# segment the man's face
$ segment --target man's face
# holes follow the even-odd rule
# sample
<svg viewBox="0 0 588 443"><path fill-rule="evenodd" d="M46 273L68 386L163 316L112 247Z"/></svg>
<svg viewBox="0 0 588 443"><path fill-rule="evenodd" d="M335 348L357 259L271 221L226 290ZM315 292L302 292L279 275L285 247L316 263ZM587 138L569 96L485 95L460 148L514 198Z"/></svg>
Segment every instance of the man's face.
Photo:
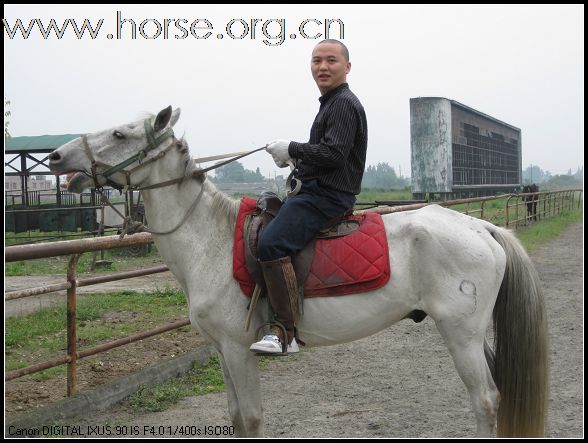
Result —
<svg viewBox="0 0 588 443"><path fill-rule="evenodd" d="M313 51L311 61L311 71L314 79L322 95L346 82L346 76L349 72L351 67L351 63L345 60L341 46L335 43L323 43L316 46Z"/></svg>

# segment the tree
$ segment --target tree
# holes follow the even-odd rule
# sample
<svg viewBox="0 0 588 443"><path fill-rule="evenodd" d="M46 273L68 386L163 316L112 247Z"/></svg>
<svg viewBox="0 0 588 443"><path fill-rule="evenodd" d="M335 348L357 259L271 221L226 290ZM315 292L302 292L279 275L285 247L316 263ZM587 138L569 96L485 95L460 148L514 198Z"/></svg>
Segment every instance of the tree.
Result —
<svg viewBox="0 0 588 443"><path fill-rule="evenodd" d="M245 183L260 182L264 181L264 178L260 171L259 166L255 172L250 170L245 169L243 165L239 162L235 161L227 164L215 170L215 177L213 181L220 183Z"/></svg>
<svg viewBox="0 0 588 443"><path fill-rule="evenodd" d="M255 172L245 169L245 182L251 183L252 182L263 182L265 179L261 173L259 167L257 167Z"/></svg>
<svg viewBox="0 0 588 443"><path fill-rule="evenodd" d="M397 176L395 170L387 163L380 163L375 166L368 166L364 174L362 182L362 188L375 188L380 189L403 188L409 184L407 180Z"/></svg>
<svg viewBox="0 0 588 443"><path fill-rule="evenodd" d="M550 178L550 180L544 183L544 189L556 190L576 188L584 187L582 181L570 175L566 174L564 175L557 175Z"/></svg>
<svg viewBox="0 0 588 443"><path fill-rule="evenodd" d="M522 173L522 178L523 184L531 184L533 183L538 184L546 181L551 178L551 173L548 171L544 171L539 167L535 165L529 165Z"/></svg>

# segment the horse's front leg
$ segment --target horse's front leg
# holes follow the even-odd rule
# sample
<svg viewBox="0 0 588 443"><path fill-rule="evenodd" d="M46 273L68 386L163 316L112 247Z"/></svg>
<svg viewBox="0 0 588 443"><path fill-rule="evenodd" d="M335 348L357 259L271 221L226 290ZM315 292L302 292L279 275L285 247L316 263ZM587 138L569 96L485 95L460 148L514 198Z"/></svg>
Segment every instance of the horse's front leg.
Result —
<svg viewBox="0 0 588 443"><path fill-rule="evenodd" d="M257 359L248 349L234 343L223 346L219 353L223 370L227 393L229 413L235 430L235 435L241 437L263 437L263 417L260 388L260 382Z"/></svg>
<svg viewBox="0 0 588 443"><path fill-rule="evenodd" d="M214 346L218 352L223 372L227 395L229 413L236 437L258 437L263 436L263 418L260 387L260 382L257 359L251 352L247 343L251 343L253 339L253 332L247 339L243 326L244 319L239 319L246 311L246 299L239 294L234 298L227 297L219 303L220 292L200 292L199 284L193 282L195 289L189 293L190 307L190 319L192 323ZM225 295L230 289L225 288Z"/></svg>

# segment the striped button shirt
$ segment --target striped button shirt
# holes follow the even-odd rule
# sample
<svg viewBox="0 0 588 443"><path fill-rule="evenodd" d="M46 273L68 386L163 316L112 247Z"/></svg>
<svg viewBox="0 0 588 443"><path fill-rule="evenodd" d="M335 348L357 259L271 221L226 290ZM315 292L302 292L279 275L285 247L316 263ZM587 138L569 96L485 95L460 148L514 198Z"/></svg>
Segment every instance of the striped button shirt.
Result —
<svg viewBox="0 0 588 443"><path fill-rule="evenodd" d="M290 142L288 151L291 158L296 160L297 167L296 178L303 181L317 179L321 186L348 193L359 194L361 189L361 182L365 167L367 144L367 121L364 109L357 97L350 90L348 84L346 82L319 98L320 107L311 129L309 143Z"/></svg>

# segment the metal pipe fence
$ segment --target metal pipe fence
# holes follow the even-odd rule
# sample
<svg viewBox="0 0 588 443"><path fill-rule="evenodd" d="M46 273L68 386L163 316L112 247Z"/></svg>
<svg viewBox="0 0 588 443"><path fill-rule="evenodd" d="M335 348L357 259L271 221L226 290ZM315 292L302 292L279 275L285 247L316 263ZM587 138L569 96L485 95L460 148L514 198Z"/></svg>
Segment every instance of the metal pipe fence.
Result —
<svg viewBox="0 0 588 443"><path fill-rule="evenodd" d="M515 229L522 225L525 226L538 219L542 219L561 214L564 210L572 210L575 205L575 193L578 193L577 207L579 208L581 204L583 190L579 189L573 189L569 190L513 194L508 197L505 208L507 216L506 227L509 228L514 224ZM535 210L531 211L528 210L528 205L536 205ZM510 215L514 207L514 219L511 220ZM511 200L515 201L511 205ZM521 211L524 215L518 213Z"/></svg>
<svg viewBox="0 0 588 443"><path fill-rule="evenodd" d="M168 266L162 265L134 271L119 272L102 276L97 276L79 280L76 276L76 266L81 253L141 244L149 244L153 241L150 233L141 233L121 239L117 236L112 236L88 239L71 240L41 244L11 246L5 249L5 261L10 262L66 255L71 255L68 266L66 283L43 286L5 293L5 301L67 289L67 355L51 360L5 373L5 381L9 380L64 364L68 364L67 375L67 395L71 396L76 394L77 366L77 360L92 355L148 337L191 324L188 319L182 320L163 327L143 332L100 345L90 349L78 351L77 346L76 315L76 288L101 283L168 271Z"/></svg>
<svg viewBox="0 0 588 443"><path fill-rule="evenodd" d="M5 381L44 370L58 365L67 364L67 396L76 395L77 360L107 350L190 324L188 319L175 322L166 326L132 335L85 350L78 350L76 340L76 288L84 286L168 271L168 267L164 265L133 271L119 272L107 275L76 279L76 265L82 253L153 243L150 233L139 233L121 239L117 236L70 240L40 244L18 245L5 248L5 262L10 262L66 255L71 255L68 267L66 282L4 293L6 301L67 289L67 354L48 361L5 373ZM562 191L533 193L527 194L508 194L492 197L481 197L429 203L419 203L390 207L379 206L375 208L355 211L355 215L367 212L376 212L383 214L419 209L430 204L436 204L449 207L459 205L466 205L460 212L470 215L476 214L483 219L489 214L484 205L490 201L505 199L504 213L506 218L504 225L517 227L529 223L529 215L519 216L520 206L526 211L526 196L538 196L537 203L541 210L537 213L540 219L560 214L565 210L572 210L576 204L576 193L578 193L577 207L580 207L583 189L573 189ZM480 208L471 208L470 205L480 203Z"/></svg>

